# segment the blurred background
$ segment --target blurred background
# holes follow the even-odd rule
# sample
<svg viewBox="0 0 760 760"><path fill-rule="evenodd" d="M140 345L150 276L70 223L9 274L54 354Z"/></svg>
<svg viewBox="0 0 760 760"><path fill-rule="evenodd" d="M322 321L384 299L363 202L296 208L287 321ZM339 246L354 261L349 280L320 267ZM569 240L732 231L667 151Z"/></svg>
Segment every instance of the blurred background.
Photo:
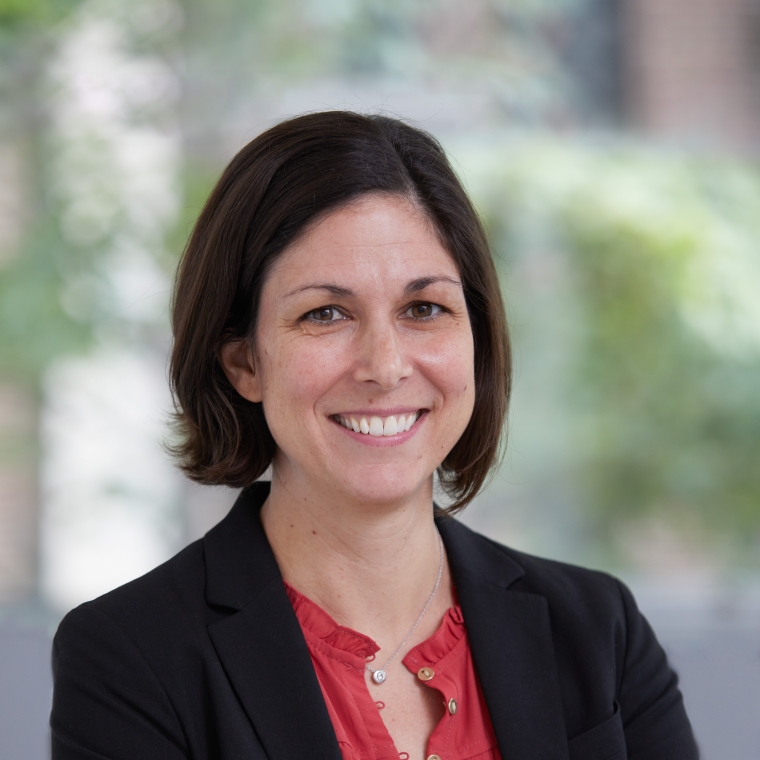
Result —
<svg viewBox="0 0 760 760"><path fill-rule="evenodd" d="M758 760L760 753L760 0L116 0L0 0L0 760L41 760L47 756L50 638L65 611L149 570L210 528L232 506L234 491L193 486L180 476L163 450L171 404L166 385L170 287L179 254L216 176L239 148L280 119L307 111L340 108L405 117L440 138L487 224L501 273L515 343L516 381L507 455L502 470L462 518L477 529L516 548L612 571L631 585L682 679L684 695L706 760Z"/></svg>

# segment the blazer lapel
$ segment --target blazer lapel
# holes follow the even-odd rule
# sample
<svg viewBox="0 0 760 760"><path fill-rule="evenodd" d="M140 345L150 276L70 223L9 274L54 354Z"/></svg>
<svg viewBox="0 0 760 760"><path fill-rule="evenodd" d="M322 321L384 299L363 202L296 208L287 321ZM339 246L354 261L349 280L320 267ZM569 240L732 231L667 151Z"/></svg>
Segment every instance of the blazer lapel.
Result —
<svg viewBox="0 0 760 760"><path fill-rule="evenodd" d="M261 483L243 491L229 516L204 538L207 580L207 601L215 610L208 628L213 645L268 757L272 760L291 760L307 756L316 760L342 760L332 725L300 626L285 591L277 564L260 523L259 510L268 493L268 484Z"/></svg>
<svg viewBox="0 0 760 760"><path fill-rule="evenodd" d="M437 521L446 549L467 629L474 661L502 756L522 760L568 760L567 738L547 604L543 596L518 592L508 588L523 575L522 568L499 547L449 518L439 517Z"/></svg>

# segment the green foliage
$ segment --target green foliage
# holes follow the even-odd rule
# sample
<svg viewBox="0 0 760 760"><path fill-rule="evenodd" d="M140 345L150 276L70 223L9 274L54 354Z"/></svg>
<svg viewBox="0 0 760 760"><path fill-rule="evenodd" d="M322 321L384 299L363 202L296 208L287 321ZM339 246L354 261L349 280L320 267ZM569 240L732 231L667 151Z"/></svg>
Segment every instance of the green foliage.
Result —
<svg viewBox="0 0 760 760"><path fill-rule="evenodd" d="M26 196L25 221L21 245L0 268L0 375L22 381L26 387L36 392L39 375L55 356L82 347L90 330L71 319L62 309L60 296L64 277L63 248L56 222L46 199L44 159L40 148L44 135L45 91L41 84L47 59L53 48L51 42L56 27L82 0L0 0L0 58L3 70L0 76L0 138L21 156L25 188L12 190Z"/></svg>
<svg viewBox="0 0 760 760"><path fill-rule="evenodd" d="M167 237L166 246L167 261L163 262L171 269L175 268L191 234L203 207L218 177L209 167L196 163L189 162L185 165L182 184L184 195L176 223Z"/></svg>
<svg viewBox="0 0 760 760"><path fill-rule="evenodd" d="M26 244L13 261L0 270L0 374L25 381L33 387L42 372L56 356L80 350L86 345L91 334L92 325L79 323L70 317L61 306L61 296L64 285L62 266L65 260L62 249L63 244L54 225L49 222L29 236Z"/></svg>
<svg viewBox="0 0 760 760"><path fill-rule="evenodd" d="M651 512L698 513L705 524L750 536L760 528L760 350L760 340L745 343L737 352L731 322L726 320L720 336L705 334L689 317L695 287L715 288L717 283L695 282L694 272L705 258L741 257L741 250L717 250L716 228L732 223L735 235L757 252L760 241L757 226L726 218L726 210L709 190L734 168L685 163L670 169L683 184L668 195L656 186L650 190L659 204L658 225L630 214L612 214L604 196L610 189L602 168L593 185L572 198L562 221L585 312L586 333L577 362L577 377L591 435L590 456L583 474L595 508L610 517ZM749 195L760 219L760 176L748 172ZM752 281L760 271L760 255L743 275ZM746 303L741 318L748 323L756 317ZM741 293L724 293L726 297L741 298ZM709 268L699 276L710 278ZM696 307L710 310L710 303Z"/></svg>
<svg viewBox="0 0 760 760"><path fill-rule="evenodd" d="M686 520L751 541L760 533L760 303L755 293L760 282L760 171L728 161L704 160L612 147L598 150L549 142L502 147L470 158L470 182L489 220L500 220L493 233L510 267L504 273L510 288L533 287L528 281L515 282L512 273L536 257L544 245L551 245L562 262L563 281L555 287L557 298L568 289L572 305L558 320L578 323L564 371L554 382L560 386L570 414L575 480L583 503L603 527L653 514L676 523ZM529 293L518 306L517 323L537 321L536 299ZM529 343L519 346L529 356L537 348Z"/></svg>
<svg viewBox="0 0 760 760"><path fill-rule="evenodd" d="M65 18L81 0L0 0L0 30L15 29L25 25L34 25L40 27L47 27Z"/></svg>

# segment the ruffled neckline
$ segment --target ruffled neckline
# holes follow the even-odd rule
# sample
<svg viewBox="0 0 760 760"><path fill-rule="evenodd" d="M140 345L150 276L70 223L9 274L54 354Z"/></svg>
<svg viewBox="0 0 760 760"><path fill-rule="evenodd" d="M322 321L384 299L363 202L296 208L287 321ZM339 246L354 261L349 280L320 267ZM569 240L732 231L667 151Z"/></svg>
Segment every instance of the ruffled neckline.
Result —
<svg viewBox="0 0 760 760"><path fill-rule="evenodd" d="M283 581L287 593L302 628L330 647L346 655L352 655L365 661L373 659L379 648L376 642L368 636L348 627L340 625L325 611L318 605L289 584ZM447 610L436 632L430 637L416 646L408 654L420 656L427 661L434 662L441 659L448 654L465 635L464 622L460 606L456 604Z"/></svg>
<svg viewBox="0 0 760 760"><path fill-rule="evenodd" d="M350 628L340 625L326 612L317 604L284 581L285 588L300 624L302 628L308 631L329 646L334 648L345 654L354 655L365 660L379 651L379 646L369 637Z"/></svg>

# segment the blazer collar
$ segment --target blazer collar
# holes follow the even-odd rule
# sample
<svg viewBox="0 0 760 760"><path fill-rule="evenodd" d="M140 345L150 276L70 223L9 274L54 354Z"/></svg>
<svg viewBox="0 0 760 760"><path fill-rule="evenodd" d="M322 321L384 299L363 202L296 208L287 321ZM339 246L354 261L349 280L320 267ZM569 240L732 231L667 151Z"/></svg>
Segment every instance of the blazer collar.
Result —
<svg viewBox="0 0 760 760"><path fill-rule="evenodd" d="M241 493L228 516L204 536L204 552L206 567L206 598L209 606L227 608L227 614L210 609L209 636L225 671L242 704L267 755L272 760L290 760L308 757L317 760L341 760L341 753L301 629L285 590L280 572L260 521L259 511L269 492L269 483L260 482Z"/></svg>
<svg viewBox="0 0 760 760"><path fill-rule="evenodd" d="M270 482L260 481L242 491L228 515L204 536L204 550L206 565L206 599L209 604L237 610L241 610L275 579L281 579L280 571L261 524L259 512L270 492Z"/></svg>
<svg viewBox="0 0 760 760"><path fill-rule="evenodd" d="M206 566L206 599L211 608L218 608L209 627L210 638L270 760L286 760L307 756L316 760L340 760L341 755L303 635L283 585L279 569L259 519L259 511L269 492L269 483L262 482L243 490L228 516L203 538ZM567 760L567 742L547 605L542 596L520 592L516 587L525 572L514 554L447 517L439 516L435 518L445 546L466 625L475 664L502 756L533 760Z"/></svg>
<svg viewBox="0 0 760 760"><path fill-rule="evenodd" d="M444 542L466 627L475 666L488 708L502 757L524 760L568 760L567 737L547 601L543 596L519 591L519 582L526 573L509 550L473 532L449 517L438 517L436 521Z"/></svg>

